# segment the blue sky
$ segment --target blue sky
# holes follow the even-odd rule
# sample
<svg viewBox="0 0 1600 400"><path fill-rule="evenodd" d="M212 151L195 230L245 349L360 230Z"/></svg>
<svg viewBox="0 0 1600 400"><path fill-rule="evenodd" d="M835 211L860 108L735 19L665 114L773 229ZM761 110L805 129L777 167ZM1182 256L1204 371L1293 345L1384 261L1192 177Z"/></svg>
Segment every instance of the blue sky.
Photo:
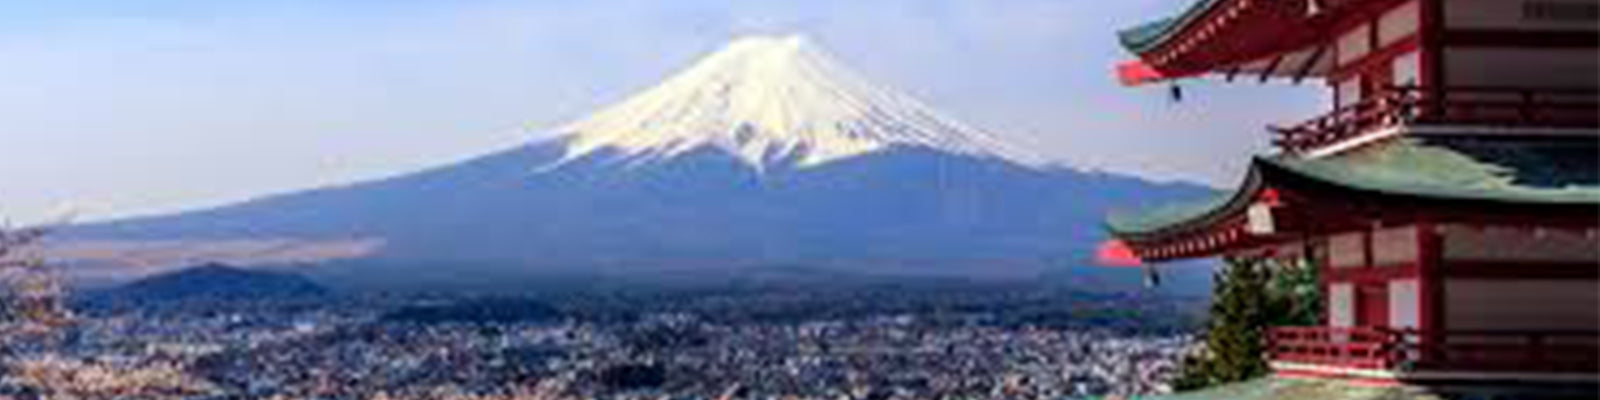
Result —
<svg viewBox="0 0 1600 400"><path fill-rule="evenodd" d="M1163 87L1118 88L1110 68L1126 56L1116 45L1113 31L1182 8L1186 0L899 0L721 1L295 0L58 0L7 5L0 9L0 214L13 222L37 222L69 214L80 220L175 211L220 204L278 192L381 177L449 162L539 139L551 128L654 83L739 34L803 33L872 79L913 94L950 115L1067 164L1167 180L1185 179L1223 186L1234 184L1248 155L1268 148L1264 124L1306 118L1325 105L1320 85L1188 82L1186 103L1171 104Z"/></svg>

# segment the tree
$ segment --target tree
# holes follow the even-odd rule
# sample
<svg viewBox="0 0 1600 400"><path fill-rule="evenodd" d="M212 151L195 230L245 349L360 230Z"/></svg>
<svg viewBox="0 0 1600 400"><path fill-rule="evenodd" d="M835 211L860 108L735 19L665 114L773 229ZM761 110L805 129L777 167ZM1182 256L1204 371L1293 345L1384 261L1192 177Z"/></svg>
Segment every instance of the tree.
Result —
<svg viewBox="0 0 1600 400"><path fill-rule="evenodd" d="M1267 260L1266 271L1270 273L1270 285L1268 293L1270 300L1270 326L1315 326L1321 324L1325 307L1319 284L1319 270L1310 257L1291 260Z"/></svg>
<svg viewBox="0 0 1600 400"><path fill-rule="evenodd" d="M62 303L62 287L58 278L48 267L34 250L47 231L41 228L30 228L16 229L0 227L0 344L12 343L18 336L47 331L66 322L68 316ZM7 349L0 345L0 356Z"/></svg>
<svg viewBox="0 0 1600 400"><path fill-rule="evenodd" d="M1189 390L1248 379L1265 374L1269 370L1264 357L1265 345L1263 340L1267 328L1274 326L1312 326L1320 324L1325 307L1319 285L1319 271L1312 256L1292 260L1228 258L1224 269L1215 276L1212 310L1203 347L1183 360L1174 387L1180 390Z"/></svg>
<svg viewBox="0 0 1600 400"><path fill-rule="evenodd" d="M1212 306L1212 321L1206 342L1211 352L1213 381L1220 383L1243 381L1267 373L1267 366L1263 357L1265 330L1273 316L1269 314L1270 306L1268 288L1269 279L1263 263L1256 260L1241 258L1230 258L1216 299Z"/></svg>

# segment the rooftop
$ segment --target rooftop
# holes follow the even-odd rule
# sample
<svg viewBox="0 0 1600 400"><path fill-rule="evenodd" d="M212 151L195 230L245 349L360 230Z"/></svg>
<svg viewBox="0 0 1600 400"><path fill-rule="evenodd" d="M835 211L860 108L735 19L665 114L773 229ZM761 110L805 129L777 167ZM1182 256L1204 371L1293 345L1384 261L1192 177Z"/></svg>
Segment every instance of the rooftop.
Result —
<svg viewBox="0 0 1600 400"><path fill-rule="evenodd" d="M1225 0L1199 0L1179 14L1171 17L1163 18L1117 32L1122 45L1131 52L1140 53L1152 50L1159 46L1165 41L1178 34L1185 27L1206 14L1211 9Z"/></svg>
<svg viewBox="0 0 1600 400"><path fill-rule="evenodd" d="M1284 156L1259 156L1254 160L1249 178L1234 193L1128 213L1114 213L1107 221L1112 232L1121 235L1150 234L1239 212L1239 208L1253 201L1257 191L1264 187L1262 175L1267 172L1297 177L1351 191L1398 197L1451 201L1466 201L1534 205L1600 205L1600 148L1600 142L1578 139L1512 139L1457 137L1404 137L1332 157L1304 158Z"/></svg>

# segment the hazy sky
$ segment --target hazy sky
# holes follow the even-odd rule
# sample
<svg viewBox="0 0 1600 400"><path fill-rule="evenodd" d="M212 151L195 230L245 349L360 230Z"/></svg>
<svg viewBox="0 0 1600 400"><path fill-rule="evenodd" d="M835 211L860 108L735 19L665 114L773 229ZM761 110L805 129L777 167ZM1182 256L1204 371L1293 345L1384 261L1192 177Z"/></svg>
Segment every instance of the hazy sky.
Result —
<svg viewBox="0 0 1600 400"><path fill-rule="evenodd" d="M12 3L0 8L0 216L15 222L34 222L72 213L80 220L172 211L219 204L289 190L391 175L490 152L548 136L547 129L644 88L742 33L803 33L877 82L911 93L954 117L1074 166L1228 186L1234 184L1248 155L1267 148L1266 122L1302 119L1323 106L1321 86L1187 83L1185 103L1170 104L1164 87L1118 88L1111 67L1127 56L1116 45L1114 30L1182 9L1190 0L660 0L474 0L460 1L390 0L54 0Z"/></svg>

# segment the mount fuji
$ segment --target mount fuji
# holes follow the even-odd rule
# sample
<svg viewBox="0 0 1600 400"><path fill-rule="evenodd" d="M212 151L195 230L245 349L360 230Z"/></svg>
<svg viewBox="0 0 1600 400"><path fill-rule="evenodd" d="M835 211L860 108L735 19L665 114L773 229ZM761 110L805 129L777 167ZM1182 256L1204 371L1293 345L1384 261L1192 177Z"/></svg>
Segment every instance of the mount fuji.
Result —
<svg viewBox="0 0 1600 400"><path fill-rule="evenodd" d="M793 268L875 273L974 276L1034 276L1054 268L1087 265L1101 234L1099 222L1107 210L1205 193L1198 185L1153 183L1135 177L1084 171L1046 163L979 130L941 116L914 99L876 85L844 67L801 37L740 38L657 86L584 119L558 128L552 138L441 167L379 180L266 197L212 209L75 226L64 230L68 241L165 244L187 262L327 264L324 273L354 280L434 280L470 275L486 280L523 274L606 273L616 275L666 271L729 271ZM335 251L309 251L331 245Z"/></svg>

